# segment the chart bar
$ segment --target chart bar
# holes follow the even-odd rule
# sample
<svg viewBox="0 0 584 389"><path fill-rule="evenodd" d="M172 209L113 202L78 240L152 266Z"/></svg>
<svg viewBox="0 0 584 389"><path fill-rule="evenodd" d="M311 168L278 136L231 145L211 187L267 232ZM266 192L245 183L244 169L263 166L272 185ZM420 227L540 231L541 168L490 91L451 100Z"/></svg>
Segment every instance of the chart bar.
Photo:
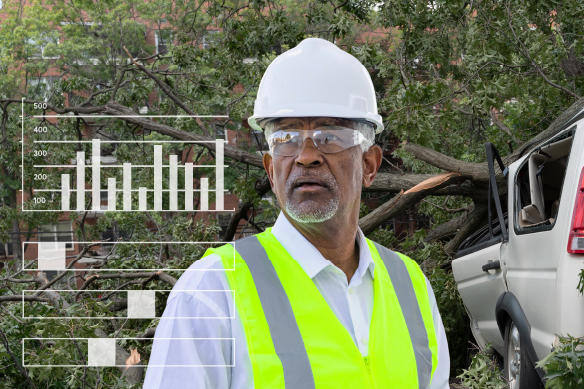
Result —
<svg viewBox="0 0 584 389"><path fill-rule="evenodd" d="M125 211L130 211L131 209L132 196L131 195L132 183L131 185L132 179L132 168L131 163L123 163L123 209Z"/></svg>
<svg viewBox="0 0 584 389"><path fill-rule="evenodd" d="M80 151L76 153L76 207L77 211L85 211L85 151Z"/></svg>
<svg viewBox="0 0 584 389"><path fill-rule="evenodd" d="M185 211L193 211L193 163L188 161L185 165Z"/></svg>
<svg viewBox="0 0 584 389"><path fill-rule="evenodd" d="M154 211L162 211L162 145L154 145L154 200Z"/></svg>
<svg viewBox="0 0 584 389"><path fill-rule="evenodd" d="M116 209L116 178L108 178L107 181L108 185L107 187L108 199L108 203L107 207L108 211L115 211Z"/></svg>
<svg viewBox="0 0 584 389"><path fill-rule="evenodd" d="M92 210L101 210L101 203L100 172L101 156L100 143L100 139L92 139Z"/></svg>
<svg viewBox="0 0 584 389"><path fill-rule="evenodd" d="M147 188L145 187L139 187L139 211L146 211L147 209Z"/></svg>
<svg viewBox="0 0 584 389"><path fill-rule="evenodd" d="M176 211L178 208L178 193L177 189L178 171L178 155L169 155L169 211Z"/></svg>
<svg viewBox="0 0 584 389"><path fill-rule="evenodd" d="M224 139L216 139L216 149L215 174L216 186L215 197L215 209L220 211L224 210Z"/></svg>
<svg viewBox="0 0 584 389"><path fill-rule="evenodd" d="M208 209L208 179L207 177L203 177L200 181L201 186L200 193L200 210L203 211L207 211Z"/></svg>
<svg viewBox="0 0 584 389"><path fill-rule="evenodd" d="M61 207L63 211L67 211L70 210L70 174L62 174L61 177L61 192L62 190L61 197Z"/></svg>

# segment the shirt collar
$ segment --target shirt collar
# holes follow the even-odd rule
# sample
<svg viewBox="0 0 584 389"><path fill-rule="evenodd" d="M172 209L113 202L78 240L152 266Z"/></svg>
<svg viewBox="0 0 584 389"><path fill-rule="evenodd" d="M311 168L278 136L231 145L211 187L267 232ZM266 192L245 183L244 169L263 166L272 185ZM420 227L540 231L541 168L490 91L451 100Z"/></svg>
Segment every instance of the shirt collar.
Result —
<svg viewBox="0 0 584 389"><path fill-rule="evenodd" d="M335 266L332 262L323 257L319 251L293 226L281 211L271 231L276 238L283 246L286 250L299 264L311 279L315 277L318 273L328 266ZM363 233L359 227L357 230L357 240L359 247L359 264L350 282L358 282L365 274L368 269L373 279L375 264L371 256L367 242Z"/></svg>

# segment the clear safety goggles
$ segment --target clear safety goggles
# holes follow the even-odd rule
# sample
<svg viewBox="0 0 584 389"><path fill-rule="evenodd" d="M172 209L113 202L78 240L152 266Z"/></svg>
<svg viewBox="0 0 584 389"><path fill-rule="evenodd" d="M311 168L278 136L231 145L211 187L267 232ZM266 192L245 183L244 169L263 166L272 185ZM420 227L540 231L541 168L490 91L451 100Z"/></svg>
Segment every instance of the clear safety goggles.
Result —
<svg viewBox="0 0 584 389"><path fill-rule="evenodd" d="M280 156L296 156L299 152L306 138L311 140L316 148L322 152L328 154L337 153L354 146L369 142L362 132L352 128L335 125L324 125L311 130L304 130L291 128L279 129L275 128L271 129L266 128L267 142L271 153Z"/></svg>

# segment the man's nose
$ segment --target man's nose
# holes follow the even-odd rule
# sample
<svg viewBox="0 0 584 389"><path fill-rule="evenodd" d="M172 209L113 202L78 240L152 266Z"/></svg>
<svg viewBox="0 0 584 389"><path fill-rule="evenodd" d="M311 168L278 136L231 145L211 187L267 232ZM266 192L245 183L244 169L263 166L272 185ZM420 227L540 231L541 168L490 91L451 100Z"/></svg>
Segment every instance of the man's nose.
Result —
<svg viewBox="0 0 584 389"><path fill-rule="evenodd" d="M317 149L315 144L312 138L305 138L295 159L295 163L306 167L313 166L317 166L323 163L322 155L321 151Z"/></svg>

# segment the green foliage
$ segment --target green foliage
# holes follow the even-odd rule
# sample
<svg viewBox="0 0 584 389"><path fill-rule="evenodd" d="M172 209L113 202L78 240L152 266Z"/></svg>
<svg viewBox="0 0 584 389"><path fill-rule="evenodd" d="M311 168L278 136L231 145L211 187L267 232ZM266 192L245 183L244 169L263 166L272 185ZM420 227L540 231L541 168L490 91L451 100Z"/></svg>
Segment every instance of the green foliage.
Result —
<svg viewBox="0 0 584 389"><path fill-rule="evenodd" d="M584 385L584 338L577 338L570 336L560 336L558 344L554 348L552 352L542 360L537 363L537 366L544 369L547 381L546 388L555 389L571 389L582 388Z"/></svg>
<svg viewBox="0 0 584 389"><path fill-rule="evenodd" d="M494 358L493 358L492 350L490 351L479 351L473 355L470 366L457 376L463 386L470 389L504 389L508 388L508 384L504 378L503 373Z"/></svg>

